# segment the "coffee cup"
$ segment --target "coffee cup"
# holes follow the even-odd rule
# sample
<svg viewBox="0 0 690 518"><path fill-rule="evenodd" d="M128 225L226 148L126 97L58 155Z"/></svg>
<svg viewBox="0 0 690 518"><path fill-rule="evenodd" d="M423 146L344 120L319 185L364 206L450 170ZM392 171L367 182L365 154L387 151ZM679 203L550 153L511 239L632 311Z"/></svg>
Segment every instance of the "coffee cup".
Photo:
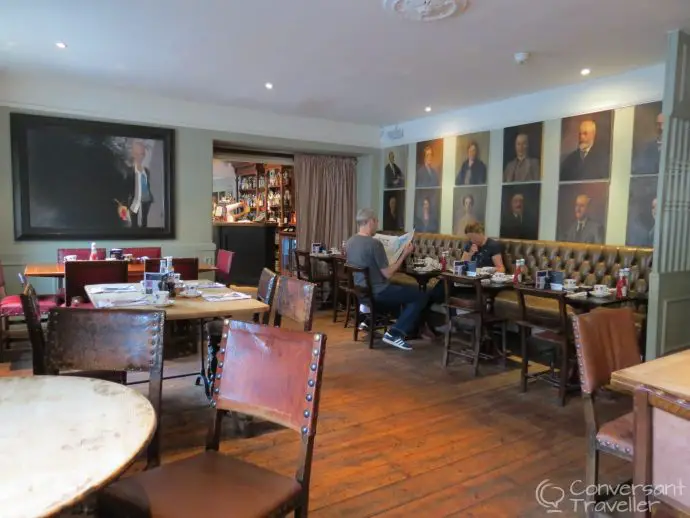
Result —
<svg viewBox="0 0 690 518"><path fill-rule="evenodd" d="M577 281L574 279L565 279L563 284L565 289L568 290L573 290L577 288Z"/></svg>
<svg viewBox="0 0 690 518"><path fill-rule="evenodd" d="M593 289L594 293L598 295L608 295L609 291L608 286L601 284L596 284Z"/></svg>
<svg viewBox="0 0 690 518"><path fill-rule="evenodd" d="M159 291L155 293L154 294L154 298L155 304L162 305L164 305L168 303L169 299L169 293L166 291Z"/></svg>
<svg viewBox="0 0 690 518"><path fill-rule="evenodd" d="M77 261L77 255L68 255L64 256L64 262L73 261Z"/></svg>
<svg viewBox="0 0 690 518"><path fill-rule="evenodd" d="M195 285L191 285L193 286L187 286L185 293L186 296L193 297L198 296L199 292L199 288Z"/></svg>

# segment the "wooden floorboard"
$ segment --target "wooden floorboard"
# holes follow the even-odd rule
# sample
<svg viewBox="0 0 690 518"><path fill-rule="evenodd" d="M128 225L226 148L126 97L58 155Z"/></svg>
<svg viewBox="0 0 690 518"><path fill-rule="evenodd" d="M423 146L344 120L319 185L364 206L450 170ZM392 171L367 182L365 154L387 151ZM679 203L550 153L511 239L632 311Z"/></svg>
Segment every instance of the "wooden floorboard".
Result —
<svg viewBox="0 0 690 518"><path fill-rule="evenodd" d="M584 478L585 434L582 404L578 396L571 399L565 408L557 406L555 388L533 383L525 395L518 391L519 373L514 367L504 371L499 365L481 365L479 378L472 379L469 367L458 362L447 369L441 368L441 343L413 342L415 350L406 353L380 344L371 351L364 342L353 343L350 329L342 329L342 323L331 324L329 312L316 317L314 329L328 334L324 381L314 455L309 513L316 517L404 517L408 516L517 517L547 516L535 498L535 488L544 478L566 487L573 481ZM210 411L200 386L195 386L193 377L163 382L162 446L164 463L199 452L203 448ZM259 435L249 439L235 438L226 428L221 447L222 451L292 476L298 452L298 437L294 432L258 424ZM604 481L618 482L630 477L630 467L621 461L604 457L601 465ZM602 418L609 419L630 410L630 401L623 397L601 403ZM194 358L166 362L167 374L193 370L198 362ZM17 371L0 365L0 375L11 375ZM568 508L558 516L578 516ZM19 361L12 365L12 369L27 368Z"/></svg>

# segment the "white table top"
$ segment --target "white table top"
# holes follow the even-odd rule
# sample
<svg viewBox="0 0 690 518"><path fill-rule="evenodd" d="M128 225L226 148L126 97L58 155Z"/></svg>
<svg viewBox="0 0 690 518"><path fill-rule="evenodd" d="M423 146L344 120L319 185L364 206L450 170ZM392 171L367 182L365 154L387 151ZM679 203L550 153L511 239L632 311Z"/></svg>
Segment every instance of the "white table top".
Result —
<svg viewBox="0 0 690 518"><path fill-rule="evenodd" d="M229 317L240 319L251 316L256 313L263 313L269 310L269 306L245 294L235 292L241 298L237 300L207 301L202 296L195 298L186 298L179 296L172 300L174 304L167 306L141 305L123 305L119 304L112 307L118 309L147 310L157 309L165 311L167 320L187 320L220 317ZM103 307L103 303L131 300L144 297L143 289L139 283L87 285L85 290L91 302L97 307ZM233 290L224 287L200 288L202 294L220 295L233 293ZM136 291L124 292L102 292L106 287L131 287ZM205 281L188 281L188 285L203 283Z"/></svg>
<svg viewBox="0 0 690 518"><path fill-rule="evenodd" d="M128 387L101 380L68 376L0 377L0 515L4 518L33 518L47 516L76 503L90 492L101 487L125 470L137 455L150 441L156 426L156 418L153 407L145 397Z"/></svg>

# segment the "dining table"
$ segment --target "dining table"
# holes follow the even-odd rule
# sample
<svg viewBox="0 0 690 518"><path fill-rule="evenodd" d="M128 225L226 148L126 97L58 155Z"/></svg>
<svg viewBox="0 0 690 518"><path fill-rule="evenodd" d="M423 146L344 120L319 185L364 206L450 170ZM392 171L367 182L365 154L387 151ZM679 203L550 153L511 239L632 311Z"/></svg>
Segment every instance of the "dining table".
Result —
<svg viewBox="0 0 690 518"><path fill-rule="evenodd" d="M690 400L690 350L684 350L630 367L612 372L611 385L614 389L624 392L632 393L638 387L642 385L665 392L682 399Z"/></svg>
<svg viewBox="0 0 690 518"><path fill-rule="evenodd" d="M58 279L63 279L65 275L64 263L39 263L37 264L27 264L24 271L25 277L55 278ZM144 275L144 262L130 262L128 265L128 281L137 281L143 279ZM218 268L211 264L200 262L198 269L200 274L204 273L215 272Z"/></svg>
<svg viewBox="0 0 690 518"><path fill-rule="evenodd" d="M0 515L4 518L30 518L52 516L78 503L85 497L104 486L126 470L151 440L157 425L155 412L150 402L143 395L129 387L102 380L72 376L0 377L0 502Z"/></svg>
<svg viewBox="0 0 690 518"><path fill-rule="evenodd" d="M193 297L178 296L170 300L165 304L154 304L153 295L145 295L141 283L122 283L89 285L85 286L85 291L91 303L98 309L151 310L164 310L166 321L194 321L198 323L198 336L201 366L199 371L183 374L167 376L163 379L170 379L197 376L197 384L203 384L206 395L210 398L216 362L216 349L209 343L204 354L203 333L204 324L215 318L231 318L237 320L249 320L270 310L270 306L244 293L231 289L220 283L203 280L183 281L186 287L197 287L197 295Z"/></svg>

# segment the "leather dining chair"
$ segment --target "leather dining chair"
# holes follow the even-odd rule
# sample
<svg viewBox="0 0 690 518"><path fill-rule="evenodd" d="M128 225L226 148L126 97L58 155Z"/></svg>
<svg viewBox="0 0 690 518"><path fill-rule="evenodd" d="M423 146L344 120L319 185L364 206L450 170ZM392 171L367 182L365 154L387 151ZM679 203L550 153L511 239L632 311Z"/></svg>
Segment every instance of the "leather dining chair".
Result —
<svg viewBox="0 0 690 518"><path fill-rule="evenodd" d="M614 371L639 364L640 360L634 314L631 308L598 309L586 314L573 316L572 322L582 396L584 403L587 442L586 483L587 487L596 487L599 479L599 453L606 453L631 462L634 454L633 435L633 413L628 413L614 420L602 423L598 416L595 403L597 396L606 385L610 384L611 376ZM593 502L597 495L586 494L588 501Z"/></svg>
<svg viewBox="0 0 690 518"><path fill-rule="evenodd" d="M67 306L71 306L72 302L75 297L81 297L84 301L84 305L89 306L92 304L86 303L87 295L85 291L85 286L96 284L128 283L128 264L124 261L105 261L69 261L65 263L65 297Z"/></svg>
<svg viewBox="0 0 690 518"><path fill-rule="evenodd" d="M214 418L207 435L206 451L120 480L101 491L98 497L99 516L109 518L143 516L162 518L185 518L200 515L244 517L284 516L293 512L296 517L306 517L308 513L310 479L327 337L322 334L282 329L250 323L225 320L219 357L219 370L213 396ZM301 442L295 477L286 476L219 452L223 418L227 412L241 412L281 425L293 431Z"/></svg>
<svg viewBox="0 0 690 518"><path fill-rule="evenodd" d="M122 254L131 254L135 258L147 257L148 258L162 258L162 251L161 247L126 247L122 249Z"/></svg>
<svg viewBox="0 0 690 518"><path fill-rule="evenodd" d="M281 327L283 316L300 324L301 324L304 331L310 331L312 327L315 304L315 298L316 286L312 283L297 279L293 277L281 276L278 280L277 288L274 303L274 326Z"/></svg>

